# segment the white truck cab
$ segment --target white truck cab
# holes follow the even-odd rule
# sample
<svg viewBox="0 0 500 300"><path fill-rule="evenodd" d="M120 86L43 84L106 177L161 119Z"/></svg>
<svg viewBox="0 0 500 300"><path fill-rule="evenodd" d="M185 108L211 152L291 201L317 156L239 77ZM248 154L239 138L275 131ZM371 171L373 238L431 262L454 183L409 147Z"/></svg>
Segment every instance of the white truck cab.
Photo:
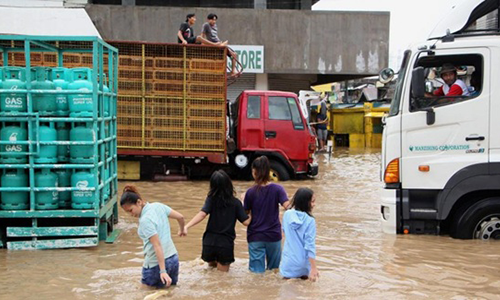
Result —
<svg viewBox="0 0 500 300"><path fill-rule="evenodd" d="M456 7L448 17L448 24L441 22L427 41L413 47L405 52L389 114L385 119L382 150L382 173L385 184L381 201L381 214L383 230L390 233L446 233L455 238L470 239L500 239L500 29L477 29L478 19L499 10L498 0L472 0ZM451 65L455 67L455 80L451 85L442 79ZM463 87L463 94L459 95L451 93L455 84ZM383 70L380 75L391 74L390 70Z"/></svg>

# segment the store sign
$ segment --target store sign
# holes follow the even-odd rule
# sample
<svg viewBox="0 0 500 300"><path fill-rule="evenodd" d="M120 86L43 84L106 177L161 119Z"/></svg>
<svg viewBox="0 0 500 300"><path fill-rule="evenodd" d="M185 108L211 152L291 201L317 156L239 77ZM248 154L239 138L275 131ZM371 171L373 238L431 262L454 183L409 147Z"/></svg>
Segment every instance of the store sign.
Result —
<svg viewBox="0 0 500 300"><path fill-rule="evenodd" d="M238 55L238 60L242 65L245 73L264 73L264 46L244 45L230 45L229 47L235 51ZM228 56L227 64L228 62L228 68L231 68L231 60Z"/></svg>

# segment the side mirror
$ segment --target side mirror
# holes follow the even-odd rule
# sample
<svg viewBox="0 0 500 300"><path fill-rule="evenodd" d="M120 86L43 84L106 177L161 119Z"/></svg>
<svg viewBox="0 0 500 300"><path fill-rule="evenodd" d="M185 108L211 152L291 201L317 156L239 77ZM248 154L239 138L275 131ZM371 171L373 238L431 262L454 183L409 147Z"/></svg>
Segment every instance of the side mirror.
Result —
<svg viewBox="0 0 500 300"><path fill-rule="evenodd" d="M413 98L423 98L425 95L425 85L424 68L422 67L418 67L413 70L412 75L412 88L411 86L412 94Z"/></svg>
<svg viewBox="0 0 500 300"><path fill-rule="evenodd" d="M435 112L433 108L427 108L429 109L425 109L426 113L426 122L429 126L434 124L435 122Z"/></svg>
<svg viewBox="0 0 500 300"><path fill-rule="evenodd" d="M385 68L379 72L379 81L384 84L389 83L394 77L394 71L390 68Z"/></svg>

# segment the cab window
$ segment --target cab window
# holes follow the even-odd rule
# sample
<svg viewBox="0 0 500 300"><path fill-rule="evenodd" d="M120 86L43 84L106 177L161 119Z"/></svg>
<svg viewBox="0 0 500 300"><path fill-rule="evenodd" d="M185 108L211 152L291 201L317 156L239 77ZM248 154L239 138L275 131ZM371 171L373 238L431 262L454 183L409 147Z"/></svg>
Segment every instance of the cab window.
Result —
<svg viewBox="0 0 500 300"><path fill-rule="evenodd" d="M294 129L299 130L303 130L304 128L304 126L302 118L300 114L299 109L297 105L296 100L293 98L287 98L291 113L293 125L294 125Z"/></svg>
<svg viewBox="0 0 500 300"><path fill-rule="evenodd" d="M476 98L481 94L483 83L483 59L481 55L477 54L452 55L442 56L421 52L414 68L422 68L424 72L425 97L417 97L412 94L410 98L410 111L418 111L431 107L451 105Z"/></svg>
<svg viewBox="0 0 500 300"><path fill-rule="evenodd" d="M291 115L290 110L287 99L286 97L280 97L272 96L268 98L269 108L269 119L272 120L291 120Z"/></svg>
<svg viewBox="0 0 500 300"><path fill-rule="evenodd" d="M247 118L252 119L260 119L261 117L261 97L259 96L250 96L248 97L247 106Z"/></svg>

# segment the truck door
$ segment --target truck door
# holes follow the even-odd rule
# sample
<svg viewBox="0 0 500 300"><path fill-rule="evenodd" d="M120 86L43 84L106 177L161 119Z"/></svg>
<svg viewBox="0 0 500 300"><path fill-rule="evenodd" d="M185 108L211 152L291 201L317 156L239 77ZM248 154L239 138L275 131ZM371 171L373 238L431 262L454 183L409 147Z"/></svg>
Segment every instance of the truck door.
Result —
<svg viewBox="0 0 500 300"><path fill-rule="evenodd" d="M308 155L309 135L299 110L297 102L294 97L284 96L277 96L267 95L267 112L265 120L265 141L267 149L271 149L280 150L286 154L291 161L298 160L307 160Z"/></svg>
<svg viewBox="0 0 500 300"><path fill-rule="evenodd" d="M470 87L473 76L480 77L481 83L478 90L470 96L426 98L420 100L429 101L427 107L423 104L412 98L410 88L405 90L405 98L410 100L404 102L402 124L402 146L401 177L403 189L442 189L450 178L458 171L467 166L487 162L490 136L488 130L490 97L489 74L490 54L489 50L484 48L471 51L467 49L450 51L437 51L430 56L423 54L418 57L413 67L422 66L430 70L439 70L439 66L445 63L451 63L459 68L458 75L466 85ZM425 110L433 110L435 118L434 124L427 124L427 118L433 115ZM440 73L435 76L440 81Z"/></svg>
<svg viewBox="0 0 500 300"><path fill-rule="evenodd" d="M242 99L239 115L238 130L239 137L238 138L239 142L238 144L241 150L247 149L251 150L260 149L265 147L264 136L263 108L261 95L243 94L239 97Z"/></svg>

